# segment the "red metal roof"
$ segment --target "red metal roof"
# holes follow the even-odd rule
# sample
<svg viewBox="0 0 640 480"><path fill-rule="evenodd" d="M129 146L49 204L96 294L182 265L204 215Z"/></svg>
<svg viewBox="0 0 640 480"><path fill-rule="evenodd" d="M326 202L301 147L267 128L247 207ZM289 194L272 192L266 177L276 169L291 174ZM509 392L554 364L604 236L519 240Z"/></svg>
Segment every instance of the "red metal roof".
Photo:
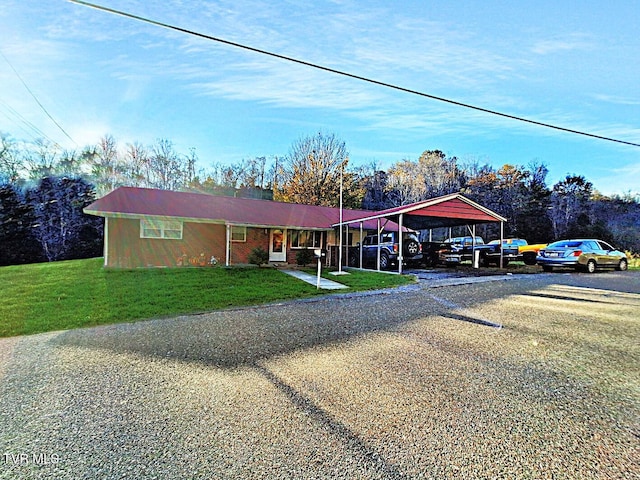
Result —
<svg viewBox="0 0 640 480"><path fill-rule="evenodd" d="M237 225L313 229L331 229L334 224L339 223L339 208L314 206L254 199L229 197L198 193L182 192L133 187L120 187L87 206L84 211L89 214L106 217L128 217L137 218L145 216L172 217L196 221L233 224ZM373 211L344 209L343 214L344 220L372 215ZM371 220L364 223L364 229L376 229L377 220ZM387 226L387 230L397 229L396 223Z"/></svg>
<svg viewBox="0 0 640 480"><path fill-rule="evenodd" d="M396 218L403 213L403 225L416 230L446 226L451 226L492 222L505 222L507 219L467 198L459 193L452 194L372 213L358 219L354 218L355 221L369 221L380 218ZM348 222L352 220L344 220Z"/></svg>

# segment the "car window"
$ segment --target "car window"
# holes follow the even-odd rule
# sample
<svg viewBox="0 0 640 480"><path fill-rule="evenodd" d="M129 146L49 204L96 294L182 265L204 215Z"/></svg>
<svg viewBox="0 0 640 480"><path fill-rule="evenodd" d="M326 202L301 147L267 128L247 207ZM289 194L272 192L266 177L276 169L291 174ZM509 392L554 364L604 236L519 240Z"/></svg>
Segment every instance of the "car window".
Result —
<svg viewBox="0 0 640 480"><path fill-rule="evenodd" d="M548 245L548 248L578 248L581 246L582 242L578 241L558 241Z"/></svg>
<svg viewBox="0 0 640 480"><path fill-rule="evenodd" d="M585 246L591 250L599 250L603 249L598 242L594 241L587 241L589 242L585 242Z"/></svg>
<svg viewBox="0 0 640 480"><path fill-rule="evenodd" d="M611 245L603 241L598 241L599 244L601 249L604 250L608 250L610 251L615 250Z"/></svg>
<svg viewBox="0 0 640 480"><path fill-rule="evenodd" d="M383 234L382 237L382 243L386 243L393 242L393 235L390 233L386 234Z"/></svg>

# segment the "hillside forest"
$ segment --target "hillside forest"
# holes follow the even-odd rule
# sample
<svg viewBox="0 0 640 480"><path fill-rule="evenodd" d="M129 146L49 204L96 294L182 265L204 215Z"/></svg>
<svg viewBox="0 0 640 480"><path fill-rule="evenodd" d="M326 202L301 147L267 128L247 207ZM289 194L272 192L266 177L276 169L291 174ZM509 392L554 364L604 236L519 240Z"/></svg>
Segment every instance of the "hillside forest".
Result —
<svg viewBox="0 0 640 480"><path fill-rule="evenodd" d="M507 218L504 236L523 238L530 243L544 243L563 238L593 237L605 240L628 252L640 252L640 197L636 194L603 196L588 179L578 173L571 173L552 186L547 183L548 170L544 162L534 161L527 165L506 164L499 168L473 160L462 161L439 150L426 150L417 158L399 160L385 170L372 164L351 166L345 142L334 135L321 132L294 140L286 155L243 159L234 164L212 163L204 169L194 149L179 153L169 139L158 139L152 146L138 143L119 144L112 135L104 135L97 144L71 151L45 140L28 143L15 140L8 134L0 133L0 265L6 265L94 257L102 255L102 218L84 215L82 208L121 185L250 197L315 205L338 206L342 184L344 207L379 210L458 192ZM487 241L500 237L496 225L481 225L476 231ZM454 235L466 234L464 229Z"/></svg>

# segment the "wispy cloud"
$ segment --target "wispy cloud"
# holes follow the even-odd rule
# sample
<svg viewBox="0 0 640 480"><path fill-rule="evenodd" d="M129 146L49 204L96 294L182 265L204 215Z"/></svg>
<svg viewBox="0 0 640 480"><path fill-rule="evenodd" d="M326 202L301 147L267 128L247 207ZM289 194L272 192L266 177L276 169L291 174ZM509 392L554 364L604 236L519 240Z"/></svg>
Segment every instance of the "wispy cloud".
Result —
<svg viewBox="0 0 640 480"><path fill-rule="evenodd" d="M580 50L587 50L593 48L593 44L588 36L576 33L557 37L538 40L530 48L531 52L540 55L547 55L562 52L566 52Z"/></svg>
<svg viewBox="0 0 640 480"><path fill-rule="evenodd" d="M597 94L592 96L597 100L608 103L619 105L632 106L636 106L640 105L640 97L635 98L613 95L601 94Z"/></svg>
<svg viewBox="0 0 640 480"><path fill-rule="evenodd" d="M253 101L285 108L329 108L339 110L349 110L369 107L381 99L371 88L364 88L355 82L297 65L285 65L276 60L257 60L252 62L238 63L232 66L226 66L223 73L203 81L191 82L191 89L201 95L229 98L237 100Z"/></svg>

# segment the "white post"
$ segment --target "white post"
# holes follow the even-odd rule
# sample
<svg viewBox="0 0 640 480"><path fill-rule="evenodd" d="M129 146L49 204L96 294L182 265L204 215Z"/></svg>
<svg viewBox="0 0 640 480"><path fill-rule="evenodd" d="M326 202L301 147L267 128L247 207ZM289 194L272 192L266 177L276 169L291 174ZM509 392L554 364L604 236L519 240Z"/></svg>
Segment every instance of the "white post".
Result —
<svg viewBox="0 0 640 480"><path fill-rule="evenodd" d="M380 234L381 236L380 227L381 229L380 222L380 218L378 218L377 221L377 270L380 271L380 256L381 252L380 243Z"/></svg>
<svg viewBox="0 0 640 480"><path fill-rule="evenodd" d="M364 241L363 232L363 222L360 222L360 238L359 259L359 263L360 269L363 269L363 239Z"/></svg>
<svg viewBox="0 0 640 480"><path fill-rule="evenodd" d="M230 265L230 251L231 231L231 225L227 224L226 227L226 256L225 265L228 266Z"/></svg>
<svg viewBox="0 0 640 480"><path fill-rule="evenodd" d="M339 273L342 273L343 244L342 238L343 236L343 227L344 229L343 222L343 177L344 163L341 167L340 180L340 188L339 211L340 230L339 251L339 270L338 268Z"/></svg>
<svg viewBox="0 0 640 480"><path fill-rule="evenodd" d="M398 265L399 263L398 270L399 274L402 274L403 268L403 214L399 214L399 224L398 241L399 245L398 260Z"/></svg>
<svg viewBox="0 0 640 480"><path fill-rule="evenodd" d="M477 259L476 257L476 228L475 224L473 224L472 229L472 258L473 268L479 268L479 254Z"/></svg>
<svg viewBox="0 0 640 480"><path fill-rule="evenodd" d="M503 255L504 229L504 222L501 221L500 224L500 269L502 269L504 265L503 259Z"/></svg>
<svg viewBox="0 0 640 480"><path fill-rule="evenodd" d="M109 217L105 217L104 231L103 236L104 240L103 251L104 260L103 264L104 268L109 266L109 246L108 248L109 242Z"/></svg>

